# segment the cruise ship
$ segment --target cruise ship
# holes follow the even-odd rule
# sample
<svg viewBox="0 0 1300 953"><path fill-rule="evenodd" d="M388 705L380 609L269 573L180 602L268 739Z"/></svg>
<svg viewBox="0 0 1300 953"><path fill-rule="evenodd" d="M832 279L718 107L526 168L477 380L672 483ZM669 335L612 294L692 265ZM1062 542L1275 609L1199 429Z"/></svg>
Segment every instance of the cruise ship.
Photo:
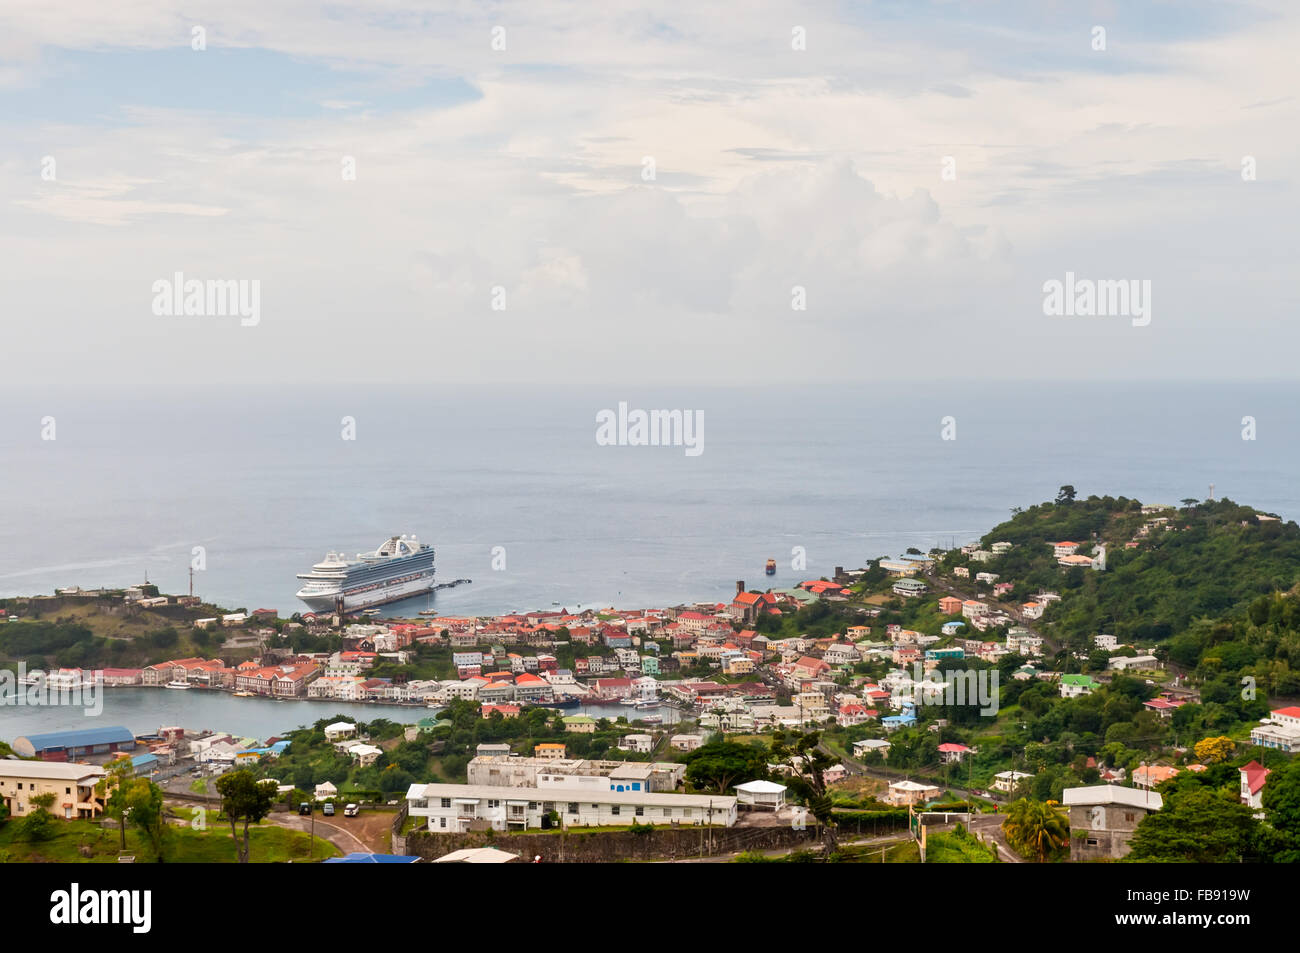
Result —
<svg viewBox="0 0 1300 953"><path fill-rule="evenodd" d="M296 596L317 612L334 612L341 600L344 611L354 611L397 601L428 592L434 588L434 548L420 543L414 535L392 536L373 552L359 554L351 561L341 553L330 552L308 572L296 576L304 582Z"/></svg>

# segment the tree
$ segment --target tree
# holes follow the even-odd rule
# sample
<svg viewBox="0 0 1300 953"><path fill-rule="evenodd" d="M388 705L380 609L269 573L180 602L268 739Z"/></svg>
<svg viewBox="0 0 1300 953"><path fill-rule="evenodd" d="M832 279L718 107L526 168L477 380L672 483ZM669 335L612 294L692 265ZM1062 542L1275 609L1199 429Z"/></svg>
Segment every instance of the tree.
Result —
<svg viewBox="0 0 1300 953"><path fill-rule="evenodd" d="M1065 849L1069 842L1069 821L1059 812L1045 802L1022 798L1011 805L1002 826L1009 844L1021 854L1035 857L1040 864L1051 854Z"/></svg>
<svg viewBox="0 0 1300 953"><path fill-rule="evenodd" d="M687 755L685 779L694 787L725 793L736 784L767 777L767 757L760 747L721 740L706 744Z"/></svg>
<svg viewBox="0 0 1300 953"><path fill-rule="evenodd" d="M249 859L249 828L251 824L259 822L270 813L274 802L275 786L261 784L248 769L228 773L217 779L216 786L223 799L222 806L230 824L232 837L236 842L240 863L247 863ZM236 821L243 821L242 846L236 834Z"/></svg>
<svg viewBox="0 0 1300 953"><path fill-rule="evenodd" d="M125 808L125 814L131 824L139 828L148 838L153 847L157 861L163 863L163 834L164 830L163 807L163 790L147 778L132 778L123 785Z"/></svg>
<svg viewBox="0 0 1300 953"><path fill-rule="evenodd" d="M1071 485L1062 485L1059 489L1055 502L1058 505L1066 505L1074 502L1076 495L1076 489Z"/></svg>
<svg viewBox="0 0 1300 953"><path fill-rule="evenodd" d="M121 851L126 851L125 829L128 812L128 806L125 788L128 782L134 778L134 768L130 757L122 756L106 765L107 775L95 785L96 794L105 798L104 814L110 818L118 821Z"/></svg>
<svg viewBox="0 0 1300 953"><path fill-rule="evenodd" d="M1254 853L1253 846L1259 834L1260 823L1253 818L1251 809L1237 801L1234 791L1202 787L1174 788L1166 797L1160 810L1147 815L1138 826L1131 841L1131 856L1134 860L1195 863L1218 863L1239 862Z"/></svg>
<svg viewBox="0 0 1300 953"><path fill-rule="evenodd" d="M790 769L790 786L795 793L803 798L825 832L827 857L837 849L837 833L834 820L833 805L823 771L839 763L837 758L820 748L820 732L788 735L779 729L774 735L770 754L774 763L784 765Z"/></svg>
<svg viewBox="0 0 1300 953"><path fill-rule="evenodd" d="M1269 823L1277 835L1279 843L1272 859L1277 863L1300 863L1300 761L1295 761L1284 767L1275 767L1269 775L1262 794L1262 802Z"/></svg>
<svg viewBox="0 0 1300 953"><path fill-rule="evenodd" d="M1229 737L1223 736L1205 738L1194 745L1194 754L1199 761L1207 765L1217 764L1228 759L1232 754L1235 748L1235 744Z"/></svg>
<svg viewBox="0 0 1300 953"><path fill-rule="evenodd" d="M19 836L25 840L38 841L48 840L54 836L54 819L49 810L55 800L55 795L52 791L30 797L30 804L36 808L24 818L19 829Z"/></svg>

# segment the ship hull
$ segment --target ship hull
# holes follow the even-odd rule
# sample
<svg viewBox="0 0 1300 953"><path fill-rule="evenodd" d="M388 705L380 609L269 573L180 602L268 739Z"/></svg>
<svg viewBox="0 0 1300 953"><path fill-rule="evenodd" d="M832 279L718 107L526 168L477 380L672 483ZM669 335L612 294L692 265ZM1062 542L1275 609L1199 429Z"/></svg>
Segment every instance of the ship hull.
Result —
<svg viewBox="0 0 1300 953"><path fill-rule="evenodd" d="M431 569L415 578L405 579L401 578L356 589L343 589L344 611L352 612L400 601L432 591L435 586L435 573ZM299 594L298 598L316 612L333 612L336 607L338 593L327 593Z"/></svg>

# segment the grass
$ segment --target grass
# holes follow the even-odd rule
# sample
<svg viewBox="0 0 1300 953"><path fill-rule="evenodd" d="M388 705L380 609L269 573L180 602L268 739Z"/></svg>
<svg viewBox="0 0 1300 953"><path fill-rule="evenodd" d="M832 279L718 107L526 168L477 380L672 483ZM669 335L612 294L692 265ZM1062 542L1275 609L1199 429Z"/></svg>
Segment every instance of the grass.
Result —
<svg viewBox="0 0 1300 953"><path fill-rule="evenodd" d="M927 835L927 863L993 863L998 862L992 850L981 843L961 827L952 832L943 832Z"/></svg>
<svg viewBox="0 0 1300 953"><path fill-rule="evenodd" d="M56 835L49 840L37 842L18 840L19 825L11 820L0 827L0 862L116 863L120 848L120 835L115 827L104 827L98 822L86 820L56 821ZM219 826L210 820L207 830L195 830L187 826L169 825L164 836L164 857L168 863L237 863L237 848L224 821ZM250 863L303 862L341 855L339 849L323 838L316 838L314 850L309 858L309 834L269 825L257 825L250 829ZM152 845L140 832L127 828L127 853L135 856L137 862L153 862L158 859Z"/></svg>

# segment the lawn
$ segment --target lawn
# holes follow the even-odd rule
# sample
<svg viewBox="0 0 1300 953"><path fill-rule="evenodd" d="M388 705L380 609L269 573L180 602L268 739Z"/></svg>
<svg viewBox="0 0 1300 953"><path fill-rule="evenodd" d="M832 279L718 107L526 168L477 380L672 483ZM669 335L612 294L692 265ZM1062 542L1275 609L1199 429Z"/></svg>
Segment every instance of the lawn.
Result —
<svg viewBox="0 0 1300 953"><path fill-rule="evenodd" d="M19 824L11 820L0 827L0 862L115 863L121 846L116 828L104 828L97 821L56 821L56 835L49 840L36 842L18 839ZM187 826L170 825L165 835L164 860L173 863L237 863L236 846L231 837L228 824L218 825L210 821L207 831L197 831ZM302 862L340 855L338 848L322 838L316 838L313 856L309 857L309 834L269 825L258 825L250 829L250 863ZM127 853L135 856L137 862L152 862L157 859L153 847L138 831L127 829Z"/></svg>

